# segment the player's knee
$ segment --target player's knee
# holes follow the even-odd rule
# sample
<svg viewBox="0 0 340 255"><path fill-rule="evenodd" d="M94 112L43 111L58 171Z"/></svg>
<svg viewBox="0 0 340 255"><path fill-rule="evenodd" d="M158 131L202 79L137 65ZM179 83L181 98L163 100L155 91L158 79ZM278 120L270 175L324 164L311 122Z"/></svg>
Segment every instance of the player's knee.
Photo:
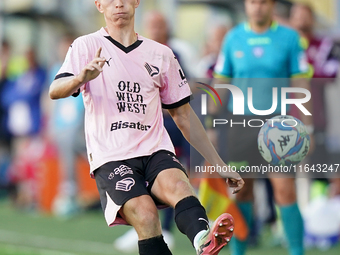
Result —
<svg viewBox="0 0 340 255"><path fill-rule="evenodd" d="M138 219L141 224L148 227L153 226L157 226L159 223L159 218L158 213L156 208L148 208L144 206L141 205L139 209L138 210Z"/></svg>
<svg viewBox="0 0 340 255"><path fill-rule="evenodd" d="M157 209L154 203L151 199L134 199L133 206L126 207L124 211L127 220L135 229L137 233L140 240L142 240L161 235L161 227Z"/></svg>
<svg viewBox="0 0 340 255"><path fill-rule="evenodd" d="M183 180L181 179L174 182L171 188L171 192L168 194L172 194L175 198L176 199L182 199L186 197L195 195L195 194L191 185L188 180ZM176 203L179 201L175 201Z"/></svg>
<svg viewBox="0 0 340 255"><path fill-rule="evenodd" d="M181 180L177 180L174 184L173 186L172 184L172 192L175 193L181 193L179 194L190 192L192 188L191 187L190 183L186 180L179 179Z"/></svg>
<svg viewBox="0 0 340 255"><path fill-rule="evenodd" d="M159 220L158 212L156 207L153 201L152 202L143 200L140 200L136 206L134 208L134 212L135 216L140 224L147 226L152 226L158 224Z"/></svg>
<svg viewBox="0 0 340 255"><path fill-rule="evenodd" d="M131 222L132 226L134 222L138 222L138 224L149 224L156 221L156 222L159 220L158 213L157 209L153 201L150 197L144 196L139 196L141 197L134 198L128 201L124 206L124 213Z"/></svg>

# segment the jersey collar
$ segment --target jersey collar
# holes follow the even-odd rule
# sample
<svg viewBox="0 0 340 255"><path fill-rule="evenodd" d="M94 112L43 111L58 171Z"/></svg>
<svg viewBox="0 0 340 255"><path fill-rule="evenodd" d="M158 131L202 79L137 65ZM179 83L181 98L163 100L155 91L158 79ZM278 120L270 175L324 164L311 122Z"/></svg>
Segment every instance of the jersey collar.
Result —
<svg viewBox="0 0 340 255"><path fill-rule="evenodd" d="M107 39L114 44L114 45L127 54L128 53L132 51L142 44L143 41L139 39L138 33L137 36L137 41L130 45L131 46L126 47L117 41L112 38L106 31L103 27L101 30L101 31L105 38Z"/></svg>
<svg viewBox="0 0 340 255"><path fill-rule="evenodd" d="M277 21L273 20L275 21L272 21L272 23L269 29L272 31L276 31L279 25ZM248 32L254 32L251 28L251 27L249 22L245 22L244 27L245 31Z"/></svg>

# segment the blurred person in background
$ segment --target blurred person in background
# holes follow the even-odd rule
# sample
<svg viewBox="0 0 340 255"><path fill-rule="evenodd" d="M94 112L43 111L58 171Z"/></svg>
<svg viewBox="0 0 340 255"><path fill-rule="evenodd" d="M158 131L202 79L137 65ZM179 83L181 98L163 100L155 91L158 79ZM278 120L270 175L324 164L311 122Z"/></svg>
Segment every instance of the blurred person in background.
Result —
<svg viewBox="0 0 340 255"><path fill-rule="evenodd" d="M334 43L330 37L319 37L315 35L314 27L316 22L315 19L315 15L312 7L306 4L298 3L299 4L294 4L291 10L290 21L291 26L299 32L302 38L303 45L306 50L308 61L314 68L314 73L313 78L311 81L311 92L313 107L313 119L315 143L315 150L310 156L309 162L312 164L325 164L329 163L329 153L326 146L327 113L325 101L325 92L327 85L335 81L339 67L339 61L335 59L329 58ZM297 115L297 108L295 107L290 110L292 110L291 114L295 116Z"/></svg>
<svg viewBox="0 0 340 255"><path fill-rule="evenodd" d="M309 69L307 61L300 43L299 34L290 28L279 25L273 18L275 0L245 0L245 8L248 21L239 25L230 31L225 39L215 70L215 75L214 85L219 83L228 84L232 78L231 83L241 89L245 97L248 98L247 87L253 87L254 91L253 99L255 109L262 110L270 109L272 102L272 88L292 86L309 90L310 86L308 81ZM288 244L289 254L294 255L304 255L303 240L303 220L297 203L295 181L290 175L269 175L273 187L275 200L279 207ZM256 166L262 164L266 164L259 152L257 142L259 128L238 126L229 127L228 138L227 143L229 164L236 166ZM251 229L253 218L253 179L247 179L247 183L244 189L236 195L238 206ZM233 98L229 97L227 110L231 113L228 119L232 118L234 123L246 123L255 117L245 104L245 115L232 115L233 109ZM246 255L247 242L233 238L231 245L232 255ZM256 116L256 119L268 119L281 113L280 98L275 112L269 116ZM312 130L312 117L301 114L300 119ZM220 89L219 93L221 97L226 98L226 89ZM210 114L217 114L216 108L210 108ZM311 101L304 105L311 112ZM299 98L305 95L297 94Z"/></svg>
<svg viewBox="0 0 340 255"><path fill-rule="evenodd" d="M196 66L195 71L194 82L191 82L191 89L193 94L195 98L200 98L203 90L200 90L197 82L210 83L213 77L213 71L216 64L217 60L221 47L224 37L230 28L224 24L217 24L212 26L208 26L205 42L202 50L201 57ZM197 187L200 191L200 186L202 182L202 177L199 173L196 177L195 169L194 171L195 166L200 166L204 164L204 160L199 153L194 148L190 147L190 166L192 177L193 178L197 177ZM201 110L201 100L193 100L190 104L195 113L196 113L203 124L205 125L205 115L200 114ZM218 145L216 141L216 137L213 137L210 132L208 134L210 140L217 149ZM221 157L224 158L225 150L219 150Z"/></svg>
<svg viewBox="0 0 340 255"><path fill-rule="evenodd" d="M290 26L289 19L291 6L290 3L276 1L276 2L273 15L273 19L283 26Z"/></svg>
<svg viewBox="0 0 340 255"><path fill-rule="evenodd" d="M314 69L313 79L311 81L311 91L313 106L313 116L315 143L315 150L310 156L308 161L311 165L324 164L328 165L332 163L330 152L328 151L326 142L328 121L328 113L326 105L326 88L335 81L340 66L339 63L340 60L332 57L331 52L335 42L329 37L322 37L315 34L316 17L313 9L310 5L301 3L295 3L291 9L290 22L291 26L299 32L302 37L308 60ZM332 176L325 175L322 179L318 178L312 182L310 194L312 200L318 195L326 195L324 194L316 194L321 192L320 186L327 186L330 182L329 189L329 197L335 197L340 195L340 180L338 175ZM297 109L295 107L291 109L291 115L297 115Z"/></svg>
<svg viewBox="0 0 340 255"><path fill-rule="evenodd" d="M222 45L224 39L226 35L230 29L228 26L222 24L218 24L209 29L207 33L207 37L202 53L203 56L197 64L195 78L199 79L199 82L203 81L209 84L213 78L213 74ZM216 140L215 132L208 132L209 137L212 142L217 149L219 145ZM201 102L198 100L192 102L192 106L195 111L197 108L197 112L200 112L201 108ZM196 82L192 88L193 94L201 92L201 90L197 89L197 83ZM222 157L225 158L227 151L219 149L219 152ZM191 159L191 163L195 165L201 165L202 162L196 162L194 163L195 159ZM219 135L223 135L223 137L220 137L221 139L226 138L226 132L219 132ZM205 121L203 115L199 114L200 119L204 123ZM197 155L191 154L191 158L199 156ZM222 118L222 116L218 116Z"/></svg>
<svg viewBox="0 0 340 255"><path fill-rule="evenodd" d="M0 54L0 99L1 97L0 104L0 190L3 189L9 191L12 198L14 198L15 194L15 186L12 182L8 171L11 160L12 140L12 136L8 129L7 124L8 114L8 110L4 104L2 99L5 87L7 82L9 82L9 65L11 54L11 47L8 41L3 41L1 45Z"/></svg>
<svg viewBox="0 0 340 255"><path fill-rule="evenodd" d="M223 24L214 25L210 30L210 26L207 34L207 38L203 49L202 56L197 65L196 69L195 78L206 78L213 79L213 73L222 44L224 38L227 33L230 29L229 27Z"/></svg>
<svg viewBox="0 0 340 255"><path fill-rule="evenodd" d="M5 85L2 96L2 101L8 114L6 125L13 139L13 160L10 169L10 174L18 184L19 190L18 189L17 205L22 208L34 209L37 197L37 186L35 182L36 179L38 166L44 150L42 140L40 135L43 127L43 119L41 105L41 96L46 84L46 70L40 66L37 59L36 52L33 48L29 48L25 54L28 65L28 69L16 78L8 81Z"/></svg>
<svg viewBox="0 0 340 255"><path fill-rule="evenodd" d="M199 176L200 178L198 192L198 196L202 204L206 209L209 220L213 221L222 213L229 213L233 215L236 227L234 233L234 237L244 240L247 236L249 231L242 215L235 202L230 196L227 190L225 180L218 178L218 174L214 175L210 173L206 173ZM203 91L199 89L200 85L200 82L210 84L213 78L213 74L222 45L224 39L230 29L227 25L221 24L217 24L214 26L208 26L207 38L202 53L203 57L198 63L196 76L198 83L194 83L192 87L192 91L196 98L200 98L200 93ZM222 158L227 162L228 160L228 152L223 143L217 142L227 140L228 132L223 126L217 126L215 130L206 129L210 140L218 151ZM196 150L190 150L190 164L193 165L192 172L195 172L194 167L203 165L210 166L208 162L205 162ZM202 122L209 122L209 118L206 119L204 115L200 114L201 110L201 100L192 100L191 105L194 110L199 116ZM217 117L219 119L225 119L228 117L225 112L221 111Z"/></svg>
<svg viewBox="0 0 340 255"><path fill-rule="evenodd" d="M77 200L76 163L79 155L86 158L86 153L84 131L84 109L82 97L72 98L71 97L53 102L50 124L51 137L57 146L59 162L60 165L59 170L60 182L59 180L58 191L52 206L52 210L55 215L62 217L69 217L75 214L79 211L79 206ZM58 52L58 60L51 68L49 81L51 83L62 65L64 57L75 38L71 33L63 36L59 43Z"/></svg>

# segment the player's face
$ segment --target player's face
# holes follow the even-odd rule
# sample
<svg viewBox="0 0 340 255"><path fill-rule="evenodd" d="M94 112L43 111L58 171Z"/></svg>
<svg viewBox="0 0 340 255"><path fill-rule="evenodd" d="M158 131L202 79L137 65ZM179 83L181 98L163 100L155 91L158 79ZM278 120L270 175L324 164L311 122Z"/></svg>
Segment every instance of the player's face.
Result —
<svg viewBox="0 0 340 255"><path fill-rule="evenodd" d="M268 23L272 18L273 17L274 5L274 1L272 0L245 0L245 7L246 13L250 22L253 22L259 25L263 25Z"/></svg>
<svg viewBox="0 0 340 255"><path fill-rule="evenodd" d="M299 31L307 33L311 32L313 28L314 24L314 19L312 13L306 8L302 6L295 6L292 10L290 19L290 23L293 27Z"/></svg>
<svg viewBox="0 0 340 255"><path fill-rule="evenodd" d="M138 6L140 2L140 0L96 0L95 3L99 12L103 13L106 21L118 26L123 26L130 23L131 20L133 20L135 14L135 10Z"/></svg>

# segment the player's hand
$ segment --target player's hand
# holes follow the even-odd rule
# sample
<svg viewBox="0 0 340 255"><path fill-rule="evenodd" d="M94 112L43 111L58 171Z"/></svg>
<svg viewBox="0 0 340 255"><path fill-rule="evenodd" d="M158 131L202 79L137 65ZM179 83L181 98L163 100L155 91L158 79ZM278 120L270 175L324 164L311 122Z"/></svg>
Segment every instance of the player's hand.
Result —
<svg viewBox="0 0 340 255"><path fill-rule="evenodd" d="M94 59L85 66L77 77L78 78L80 83L83 84L84 84L98 77L101 72L103 71L102 67L103 67L106 61L106 59L100 56L102 50L101 46L97 51Z"/></svg>
<svg viewBox="0 0 340 255"><path fill-rule="evenodd" d="M228 174L229 176L226 181L229 187L234 188L233 192L231 193L235 194L239 192L243 187L245 183L244 181L239 174L235 172L236 173L230 173ZM233 176L230 176L231 175Z"/></svg>

